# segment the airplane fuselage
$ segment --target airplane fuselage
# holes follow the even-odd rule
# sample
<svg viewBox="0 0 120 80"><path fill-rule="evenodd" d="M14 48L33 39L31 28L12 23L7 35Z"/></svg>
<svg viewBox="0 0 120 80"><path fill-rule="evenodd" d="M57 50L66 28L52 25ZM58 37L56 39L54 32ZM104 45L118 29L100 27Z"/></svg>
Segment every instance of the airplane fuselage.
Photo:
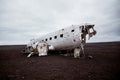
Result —
<svg viewBox="0 0 120 80"><path fill-rule="evenodd" d="M28 47L32 46L34 48L37 46L34 44L37 44L41 42L43 42L47 43L48 47L49 47L48 50L61 50L70 49L74 49L78 47L80 47L81 43L83 46L85 42L86 44L86 36L88 33L89 37L89 38L96 34L96 32L93 27L95 26L92 24L86 24L82 25L73 25L69 27L64 28L55 32L50 33L45 35L41 37L31 41L27 46ZM94 32L91 32L91 28L92 30Z"/></svg>
<svg viewBox="0 0 120 80"><path fill-rule="evenodd" d="M73 47L73 49L78 46L80 45L81 33L82 33L81 30L80 26L70 26L70 27L62 29L52 33L46 35L37 39L36 40L40 42L45 41L49 46L49 47L53 47L53 49L57 50L72 49ZM48 48L50 49L52 48Z"/></svg>

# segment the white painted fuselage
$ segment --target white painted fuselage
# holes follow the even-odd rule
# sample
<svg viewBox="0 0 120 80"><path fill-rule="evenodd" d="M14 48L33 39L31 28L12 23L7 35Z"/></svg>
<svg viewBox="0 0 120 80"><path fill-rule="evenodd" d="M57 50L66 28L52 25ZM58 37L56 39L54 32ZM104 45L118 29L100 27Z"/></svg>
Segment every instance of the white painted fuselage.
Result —
<svg viewBox="0 0 120 80"><path fill-rule="evenodd" d="M80 41L81 35L80 37L81 33L81 30L79 26L70 26L70 27L62 29L52 33L46 35L37 39L37 41L41 42L44 41L50 46L48 47L54 47L52 48L56 50L61 49L59 50L64 49L69 49L74 48L80 45Z"/></svg>
<svg viewBox="0 0 120 80"><path fill-rule="evenodd" d="M49 50L60 50L71 49L75 49L76 47L80 47L80 45L82 40L81 36L82 37L81 35L83 34L82 29L83 27L87 26L91 25L89 26L95 26L90 24L88 25L89 24L85 25L86 24L82 25L73 25L69 27L65 28L62 29L55 32L50 33L45 35L41 37L31 41L30 44L32 45L36 43L37 42L46 42L48 44L49 48ZM29 44L28 46L30 46Z"/></svg>

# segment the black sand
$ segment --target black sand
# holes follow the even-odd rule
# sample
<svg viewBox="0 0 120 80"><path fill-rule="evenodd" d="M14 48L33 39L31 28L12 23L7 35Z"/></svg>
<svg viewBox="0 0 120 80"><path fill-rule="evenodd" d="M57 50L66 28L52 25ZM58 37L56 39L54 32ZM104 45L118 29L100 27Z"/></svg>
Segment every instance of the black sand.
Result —
<svg viewBox="0 0 120 80"><path fill-rule="evenodd" d="M43 57L33 56L29 58L25 57L28 55L22 54L20 53L21 51L25 46L23 45L5 46L0 46L0 80L120 80L120 42L113 42L109 43L98 43L86 44L85 49L85 53L88 55L92 55L93 57L93 59L88 59L87 56L84 60L83 58L79 59L75 59L71 56L53 55L49 55L45 57Z"/></svg>

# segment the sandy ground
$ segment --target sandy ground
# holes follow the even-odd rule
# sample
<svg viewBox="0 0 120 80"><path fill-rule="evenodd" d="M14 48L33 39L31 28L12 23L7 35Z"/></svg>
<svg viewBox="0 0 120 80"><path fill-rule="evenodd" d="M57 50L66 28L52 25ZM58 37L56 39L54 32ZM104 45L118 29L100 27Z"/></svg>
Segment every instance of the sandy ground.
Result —
<svg viewBox="0 0 120 80"><path fill-rule="evenodd" d="M85 49L85 51L86 55L90 55L93 56L93 59L84 58L76 59L72 57L74 56L63 56L58 54L58 55L49 55L45 57L40 57L36 56L36 55L29 58L25 57L27 56L26 54L22 54L20 53L23 48L25 47L24 45L6 46L0 46L0 80L120 80L120 42L113 42L111 43L98 43L86 44Z"/></svg>

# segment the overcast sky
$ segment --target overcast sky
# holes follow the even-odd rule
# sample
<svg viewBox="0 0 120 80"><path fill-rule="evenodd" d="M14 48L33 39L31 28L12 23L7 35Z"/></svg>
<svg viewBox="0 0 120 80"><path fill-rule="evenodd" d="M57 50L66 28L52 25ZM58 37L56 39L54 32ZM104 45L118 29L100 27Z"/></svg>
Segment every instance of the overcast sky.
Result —
<svg viewBox="0 0 120 80"><path fill-rule="evenodd" d="M97 31L98 32L96 36L92 37L88 42L94 42L113 41L120 41L120 8L119 3L120 5L120 0L0 0L0 45L9 44L26 44L28 43L30 39L37 38L43 35L48 33L53 32L62 28L67 27L73 25L77 25L83 23L88 23L95 24L95 28Z"/></svg>

